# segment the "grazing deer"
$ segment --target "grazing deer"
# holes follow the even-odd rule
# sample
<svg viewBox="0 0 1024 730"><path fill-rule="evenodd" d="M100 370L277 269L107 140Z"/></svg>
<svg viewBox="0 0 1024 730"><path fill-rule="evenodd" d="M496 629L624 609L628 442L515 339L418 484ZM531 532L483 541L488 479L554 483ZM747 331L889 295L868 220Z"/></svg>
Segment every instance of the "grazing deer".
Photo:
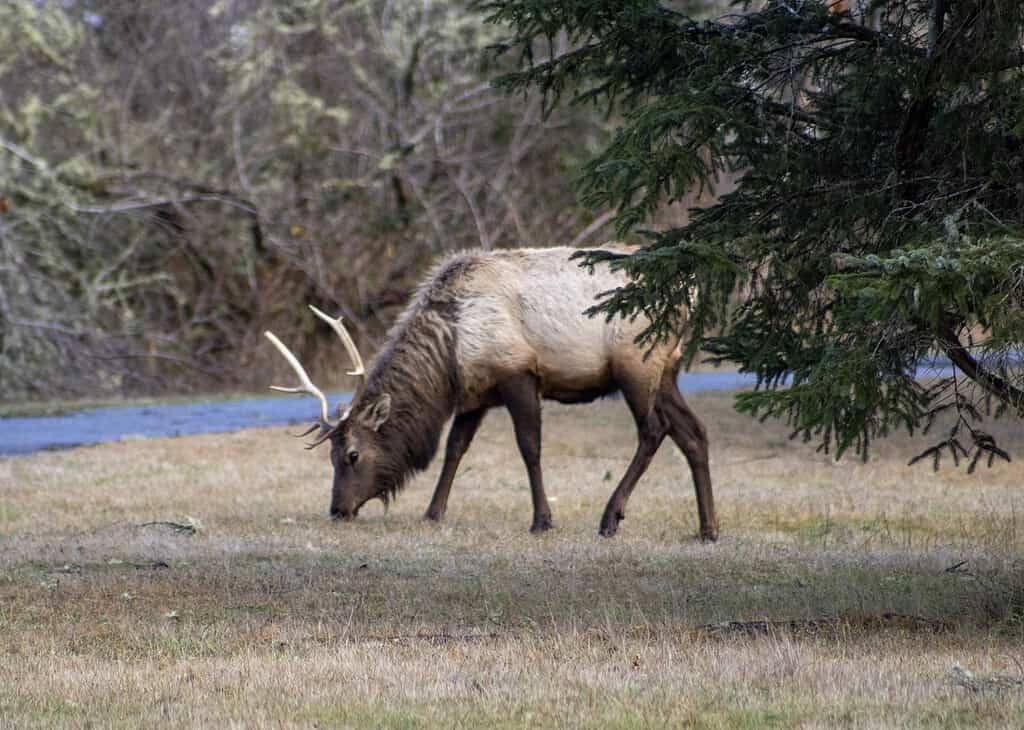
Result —
<svg viewBox="0 0 1024 730"><path fill-rule="evenodd" d="M326 397L313 384L297 359L271 332L265 333L297 373L301 385L276 391L309 393L320 401L320 418L304 435L320 430L309 448L330 440L334 474L330 512L334 518L351 518L372 497L388 501L413 473L426 468L434 456L444 425L453 414L443 467L425 518L442 519L456 470L488 409L504 405L512 415L517 443L528 473L533 505L532 531L544 531L552 525L540 467L542 397L565 403L584 403L620 390L635 419L639 442L630 464L607 505L600 524L600 535L615 534L632 490L665 437L670 436L687 457L695 484L701 539L716 540L718 534L708 462L708 444L705 429L675 387L681 357L677 341L656 344L648 355L634 340L647 324L645 318L607 320L584 314L600 293L626 284L625 275L600 264L590 273L570 259L573 248L468 251L449 258L432 269L391 331L368 372L341 321L311 307L341 338L362 383L338 421L330 422Z"/></svg>

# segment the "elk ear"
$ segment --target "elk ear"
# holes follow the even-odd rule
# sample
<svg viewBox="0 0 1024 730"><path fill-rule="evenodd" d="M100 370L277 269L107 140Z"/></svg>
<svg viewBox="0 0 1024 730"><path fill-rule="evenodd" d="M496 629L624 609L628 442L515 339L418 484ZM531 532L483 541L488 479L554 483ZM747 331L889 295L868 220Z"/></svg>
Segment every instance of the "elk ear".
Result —
<svg viewBox="0 0 1024 730"><path fill-rule="evenodd" d="M391 402L391 398L389 394L385 393L378 398L363 415L361 419L366 426L376 431L386 422L390 414Z"/></svg>

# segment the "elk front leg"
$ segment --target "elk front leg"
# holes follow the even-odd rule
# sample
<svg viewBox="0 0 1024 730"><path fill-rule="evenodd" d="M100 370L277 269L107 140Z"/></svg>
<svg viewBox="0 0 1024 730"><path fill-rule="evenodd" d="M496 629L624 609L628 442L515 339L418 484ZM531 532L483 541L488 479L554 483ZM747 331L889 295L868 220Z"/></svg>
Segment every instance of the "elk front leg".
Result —
<svg viewBox="0 0 1024 730"><path fill-rule="evenodd" d="M439 521L445 513L449 494L458 465L469 446L487 410L482 408L456 416L450 429L446 445L445 459L439 479L429 506L425 514L426 519Z"/></svg>
<svg viewBox="0 0 1024 730"><path fill-rule="evenodd" d="M552 527L551 511L544 489L540 463L541 445L541 410L538 380L534 375L527 373L515 377L501 384L498 388L498 393L509 412L513 421L517 443L526 467L530 484L533 507L533 521L530 532L542 532Z"/></svg>

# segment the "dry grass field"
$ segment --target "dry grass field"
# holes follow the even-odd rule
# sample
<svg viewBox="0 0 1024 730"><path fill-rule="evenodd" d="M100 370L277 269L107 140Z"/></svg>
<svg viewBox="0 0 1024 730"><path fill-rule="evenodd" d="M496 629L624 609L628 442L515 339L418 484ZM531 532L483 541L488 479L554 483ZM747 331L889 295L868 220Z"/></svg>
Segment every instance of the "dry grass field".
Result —
<svg viewBox="0 0 1024 730"><path fill-rule="evenodd" d="M120 443L0 460L0 727L274 726L279 727L1024 727L1024 431L1016 424L998 430L1017 460L971 476L949 467L905 466L923 442L899 438L878 445L869 462L834 460L787 438L784 424L758 424L731 412L729 393L690 396L709 427L722 539L717 545L698 544L690 474L669 442L637 488L617 537L603 540L595 534L601 511L634 446L633 426L622 402L545 409L544 465L556 529L530 536L529 492L506 414L491 414L459 472L444 525L421 522L439 464L411 484L386 514L375 502L352 524L327 520L329 469L326 448L308 453L282 429ZM955 664L973 673L974 680L953 681ZM194 532L163 524L190 521Z"/></svg>

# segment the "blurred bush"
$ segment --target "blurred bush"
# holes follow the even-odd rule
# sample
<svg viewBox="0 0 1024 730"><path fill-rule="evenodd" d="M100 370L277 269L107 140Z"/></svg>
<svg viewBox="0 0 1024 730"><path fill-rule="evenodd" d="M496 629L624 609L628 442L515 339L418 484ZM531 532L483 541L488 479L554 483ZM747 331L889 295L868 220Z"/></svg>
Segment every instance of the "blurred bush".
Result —
<svg viewBox="0 0 1024 730"><path fill-rule="evenodd" d="M589 111L569 108L542 121L538 99L503 96L491 89L486 47L497 32L460 3L302 0L69 0L62 3L8 0L0 10L0 207L0 388L7 399L264 388L281 366L260 335L268 327L279 333L328 387L340 386L343 354L326 328L316 328L306 303L346 315L361 347L371 353L429 261L449 249L571 242L581 231L596 238L600 222L577 205L571 184L572 171L598 147L610 122Z"/></svg>

